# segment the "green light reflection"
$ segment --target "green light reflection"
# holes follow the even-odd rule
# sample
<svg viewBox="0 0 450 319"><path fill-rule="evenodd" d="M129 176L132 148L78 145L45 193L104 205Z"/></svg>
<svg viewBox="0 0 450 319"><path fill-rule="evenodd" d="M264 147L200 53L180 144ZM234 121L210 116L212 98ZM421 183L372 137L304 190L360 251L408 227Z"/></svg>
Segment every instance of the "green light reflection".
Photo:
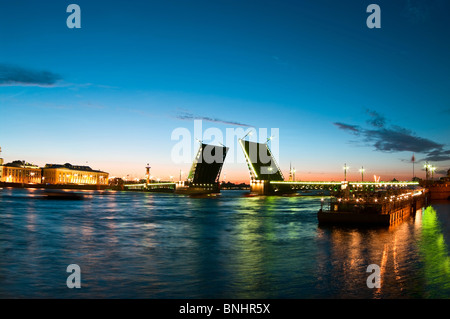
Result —
<svg viewBox="0 0 450 319"><path fill-rule="evenodd" d="M448 248L445 242L441 226L439 222L438 217L434 208L431 206L424 210L422 220L422 232L419 242L420 252L423 258L426 283L429 286L427 290L428 298L448 298L448 293L446 296L442 295L442 291L446 291L450 292L450 257L448 254Z"/></svg>

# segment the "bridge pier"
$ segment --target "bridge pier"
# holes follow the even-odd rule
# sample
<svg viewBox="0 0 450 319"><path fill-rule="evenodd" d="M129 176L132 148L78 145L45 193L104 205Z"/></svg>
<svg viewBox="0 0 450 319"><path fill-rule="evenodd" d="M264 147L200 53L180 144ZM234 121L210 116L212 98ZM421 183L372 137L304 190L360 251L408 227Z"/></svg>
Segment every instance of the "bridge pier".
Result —
<svg viewBox="0 0 450 319"><path fill-rule="evenodd" d="M269 181L263 180L251 180L250 183L250 190L251 194L260 195L270 195L270 185Z"/></svg>
<svg viewBox="0 0 450 319"><path fill-rule="evenodd" d="M271 181L267 180L251 180L250 183L250 190L251 194L258 195L277 195L288 194L296 192L296 189L292 187L288 184L279 184L271 183Z"/></svg>

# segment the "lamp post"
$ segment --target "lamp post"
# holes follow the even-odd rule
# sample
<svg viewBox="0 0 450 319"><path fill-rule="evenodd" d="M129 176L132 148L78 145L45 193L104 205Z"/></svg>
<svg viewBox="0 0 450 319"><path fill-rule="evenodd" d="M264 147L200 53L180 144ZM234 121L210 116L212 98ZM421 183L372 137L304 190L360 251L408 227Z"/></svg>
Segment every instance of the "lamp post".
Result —
<svg viewBox="0 0 450 319"><path fill-rule="evenodd" d="M245 136L240 139L242 140L249 135L252 136L253 135L253 131L249 131L244 135Z"/></svg>
<svg viewBox="0 0 450 319"><path fill-rule="evenodd" d="M428 181L429 173L429 169L432 167L430 166L432 165L428 164L428 160L425 165L424 166L424 167L426 171L426 181Z"/></svg>
<svg viewBox="0 0 450 319"><path fill-rule="evenodd" d="M434 180L434 172L436 169L436 167L435 166L431 166L430 168L431 172L431 180Z"/></svg>
<svg viewBox="0 0 450 319"><path fill-rule="evenodd" d="M345 163L343 168L344 170L344 181L347 181L347 171L349 168Z"/></svg>
<svg viewBox="0 0 450 319"><path fill-rule="evenodd" d="M362 182L364 181L363 177L364 175L364 171L365 171L363 167L362 166L360 170L359 168L360 174L361 172Z"/></svg>

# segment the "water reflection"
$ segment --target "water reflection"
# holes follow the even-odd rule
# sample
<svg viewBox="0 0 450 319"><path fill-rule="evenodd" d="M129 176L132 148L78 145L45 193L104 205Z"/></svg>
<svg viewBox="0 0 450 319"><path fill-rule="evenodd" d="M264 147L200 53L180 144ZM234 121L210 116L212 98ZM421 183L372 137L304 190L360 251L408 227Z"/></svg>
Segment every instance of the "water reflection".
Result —
<svg viewBox="0 0 450 319"><path fill-rule="evenodd" d="M422 230L419 242L420 252L423 258L425 277L427 288L425 293L427 298L448 298L450 293L450 259L448 246L445 242L444 235L435 209L431 206L424 210L422 221Z"/></svg>
<svg viewBox="0 0 450 319"><path fill-rule="evenodd" d="M114 192L110 194L92 193L88 201L56 201L40 200L37 191L3 189L0 193L0 297L65 298L303 298L450 298L449 230L450 226L448 203L417 212L416 217L394 227L384 228L319 227L316 214L320 206L320 197L243 197L243 191L226 191L218 198L194 198L164 194ZM82 271L82 289L75 291L66 288L66 266L73 263L79 264ZM366 284L368 274L366 270L369 264L378 264L381 270L381 289L369 289Z"/></svg>
<svg viewBox="0 0 450 319"><path fill-rule="evenodd" d="M233 277L233 290L238 298L291 298L301 295L307 297L304 290L312 287L311 279L312 269L311 259L313 242L303 242L309 236L314 236L316 231L311 222L315 220L315 216L308 213L301 216L302 206L318 206L318 201L306 198L302 203L296 202L291 198L268 197L262 198L242 199L236 209L235 225L236 235L230 245L237 251L230 261L229 267L234 266Z"/></svg>
<svg viewBox="0 0 450 319"><path fill-rule="evenodd" d="M338 298L388 298L417 297L421 296L420 284L417 284L417 275L421 272L416 262L417 254L415 242L417 230L414 226L414 220L409 220L395 227L385 228L362 229L347 227L321 227L321 233L319 237L318 268L318 277L323 279L320 283L320 289L326 291L329 296L334 296ZM381 276L381 289L369 289L366 283L367 277L371 274L366 272L367 267L372 264L380 266Z"/></svg>

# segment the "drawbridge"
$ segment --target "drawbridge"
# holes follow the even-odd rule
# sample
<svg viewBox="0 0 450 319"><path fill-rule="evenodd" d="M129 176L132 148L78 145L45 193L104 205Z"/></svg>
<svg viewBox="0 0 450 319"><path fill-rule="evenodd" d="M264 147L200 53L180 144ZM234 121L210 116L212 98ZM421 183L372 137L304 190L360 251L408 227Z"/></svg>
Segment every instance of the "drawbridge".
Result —
<svg viewBox="0 0 450 319"><path fill-rule="evenodd" d="M186 181L178 183L174 192L181 194L189 194L193 195L198 194L203 194L220 193L220 184L219 180L221 171L229 148L224 146L219 146L202 143L200 146L192 165Z"/></svg>
<svg viewBox="0 0 450 319"><path fill-rule="evenodd" d="M403 182L399 181L387 182L359 182L337 181L285 181L284 177L267 143L258 143L240 139L239 142L244 153L250 175L250 187L251 193L261 195L279 195L293 193L300 191L311 190L323 190L335 192L341 191L358 192L405 188L419 185L419 182Z"/></svg>
<svg viewBox="0 0 450 319"><path fill-rule="evenodd" d="M362 182L334 181L286 181L280 168L267 143L260 143L239 139L239 143L244 153L250 176L250 189L252 194L263 195L280 195L311 190L324 190L334 192L344 191L349 192L366 192L382 190L405 188L419 185L419 182L403 182L399 181L385 182ZM219 177L229 148L224 146L218 146L201 143L186 180L177 182L147 183L135 184L124 184L125 189L131 190L154 191L168 191L180 194L199 195L220 193Z"/></svg>
<svg viewBox="0 0 450 319"><path fill-rule="evenodd" d="M176 182L151 182L136 184L125 184L124 188L128 190L160 192L173 192L180 194L198 195L220 193L220 185L219 180L224 161L229 148L224 146L218 146L202 143L201 143L188 175L187 180ZM150 175L147 171L147 177Z"/></svg>
<svg viewBox="0 0 450 319"><path fill-rule="evenodd" d="M284 180L284 177L281 170L274 157L267 143L259 143L241 139L239 139L239 143L243 151L250 174L250 193L264 195L280 193L289 193L294 191L289 184L283 184Z"/></svg>

